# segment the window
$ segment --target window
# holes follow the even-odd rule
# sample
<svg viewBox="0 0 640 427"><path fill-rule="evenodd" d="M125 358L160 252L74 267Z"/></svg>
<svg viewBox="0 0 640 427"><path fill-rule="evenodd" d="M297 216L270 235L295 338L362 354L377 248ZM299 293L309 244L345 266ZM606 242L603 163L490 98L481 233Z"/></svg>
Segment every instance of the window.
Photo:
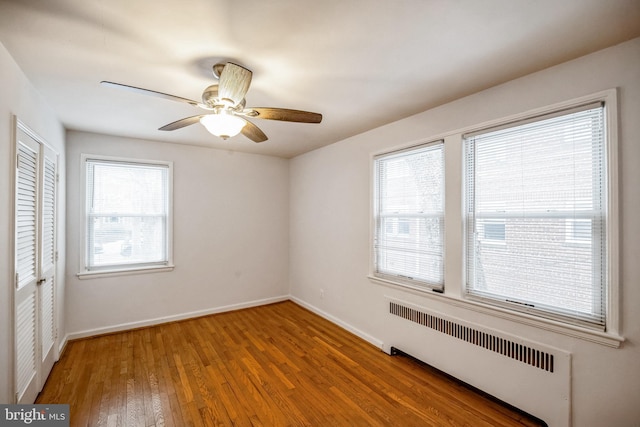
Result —
<svg viewBox="0 0 640 427"><path fill-rule="evenodd" d="M596 103L464 135L466 166L466 292L470 297L548 318L598 329L605 329L607 282L607 179L605 117L604 104Z"/></svg>
<svg viewBox="0 0 640 427"><path fill-rule="evenodd" d="M506 234L505 233L505 221L494 221L486 221L483 225L483 230L484 234L483 236L486 241L503 242L505 241Z"/></svg>
<svg viewBox="0 0 640 427"><path fill-rule="evenodd" d="M423 287L438 289L443 289L444 187L444 174L443 141L382 155L375 157L375 199L374 276L398 282Z"/></svg>
<svg viewBox="0 0 640 427"><path fill-rule="evenodd" d="M172 163L119 160L93 157L85 157L86 212L85 269L89 272L97 272L131 270L167 267L171 262L171 219L170 215L172 171Z"/></svg>
<svg viewBox="0 0 640 427"><path fill-rule="evenodd" d="M586 219L578 219L568 218L566 221L566 238L565 242L568 244L591 244L591 239L592 231L591 229L592 225L590 220Z"/></svg>

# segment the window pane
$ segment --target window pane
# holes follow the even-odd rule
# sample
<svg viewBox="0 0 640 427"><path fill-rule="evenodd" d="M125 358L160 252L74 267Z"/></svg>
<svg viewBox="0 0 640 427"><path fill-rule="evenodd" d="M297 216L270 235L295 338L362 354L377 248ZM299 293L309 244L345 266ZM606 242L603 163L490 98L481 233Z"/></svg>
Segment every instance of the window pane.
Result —
<svg viewBox="0 0 640 427"><path fill-rule="evenodd" d="M467 154L466 180L467 184L467 292L472 295L512 304L516 308L537 312L543 315L560 316L571 321L603 325L605 316L605 215L604 116L603 107L596 107L478 134L465 139Z"/></svg>
<svg viewBox="0 0 640 427"><path fill-rule="evenodd" d="M130 268L141 265L158 264L166 264L168 260L168 180L169 168L164 165L155 165L95 160L87 160L87 251L88 269L103 268Z"/></svg>
<svg viewBox="0 0 640 427"><path fill-rule="evenodd" d="M91 162L88 164L89 170L89 182L92 186L92 195L90 207L92 213L99 213L106 214L110 213L165 214L167 209L167 184L166 186L168 168L161 166L151 166L122 163L99 163Z"/></svg>
<svg viewBox="0 0 640 427"><path fill-rule="evenodd" d="M439 142L407 151L380 156L376 160L376 199L375 274L412 281L422 286L443 288L443 237L444 232L443 191L443 143Z"/></svg>
<svg viewBox="0 0 640 427"><path fill-rule="evenodd" d="M505 240L505 222L499 222L491 221L483 223L484 238L488 240L503 241Z"/></svg>
<svg viewBox="0 0 640 427"><path fill-rule="evenodd" d="M93 244L94 252L92 266L102 266L122 264L132 264L152 262L163 262L166 258L165 249L166 245L164 233L166 228L163 217L100 217L93 217Z"/></svg>

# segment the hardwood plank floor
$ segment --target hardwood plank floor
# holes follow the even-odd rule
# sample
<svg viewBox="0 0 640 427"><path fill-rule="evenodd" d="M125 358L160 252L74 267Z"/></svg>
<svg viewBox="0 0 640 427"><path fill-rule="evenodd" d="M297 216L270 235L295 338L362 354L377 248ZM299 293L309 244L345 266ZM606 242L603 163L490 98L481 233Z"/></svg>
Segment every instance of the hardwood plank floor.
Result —
<svg viewBox="0 0 640 427"><path fill-rule="evenodd" d="M405 356L389 356L368 343L288 300L280 303L70 342L60 360L54 368L36 403L70 403L72 426L441 426L539 426L537 422L474 391L432 368Z"/></svg>

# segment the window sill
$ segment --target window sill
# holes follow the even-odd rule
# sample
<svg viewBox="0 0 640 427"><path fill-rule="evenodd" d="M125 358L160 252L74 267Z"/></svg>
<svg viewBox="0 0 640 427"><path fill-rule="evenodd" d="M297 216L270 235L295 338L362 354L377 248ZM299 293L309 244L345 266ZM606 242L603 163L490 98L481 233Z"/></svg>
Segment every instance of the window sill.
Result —
<svg viewBox="0 0 640 427"><path fill-rule="evenodd" d="M160 266L139 267L128 269L101 270L93 271L86 271L77 273L77 277L82 280L98 278L127 275L142 274L165 272L171 271L176 267L173 265L164 265Z"/></svg>
<svg viewBox="0 0 640 427"><path fill-rule="evenodd" d="M621 344L625 341L624 337L614 333L596 331L548 319L542 318L524 313L517 312L483 303L432 291L431 289L425 289L406 285L406 284L369 275L368 277L372 282L393 288L411 292L418 295L454 306L474 311L491 316L504 319L560 334L602 345L614 348L619 348Z"/></svg>

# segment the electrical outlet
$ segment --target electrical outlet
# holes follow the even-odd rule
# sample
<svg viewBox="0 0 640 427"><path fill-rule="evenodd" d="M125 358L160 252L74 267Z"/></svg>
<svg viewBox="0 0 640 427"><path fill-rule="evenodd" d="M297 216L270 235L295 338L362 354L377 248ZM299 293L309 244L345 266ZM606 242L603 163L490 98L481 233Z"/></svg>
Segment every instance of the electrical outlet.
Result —
<svg viewBox="0 0 640 427"><path fill-rule="evenodd" d="M322 300L324 297L324 290L322 289L320 289L320 296Z"/></svg>

